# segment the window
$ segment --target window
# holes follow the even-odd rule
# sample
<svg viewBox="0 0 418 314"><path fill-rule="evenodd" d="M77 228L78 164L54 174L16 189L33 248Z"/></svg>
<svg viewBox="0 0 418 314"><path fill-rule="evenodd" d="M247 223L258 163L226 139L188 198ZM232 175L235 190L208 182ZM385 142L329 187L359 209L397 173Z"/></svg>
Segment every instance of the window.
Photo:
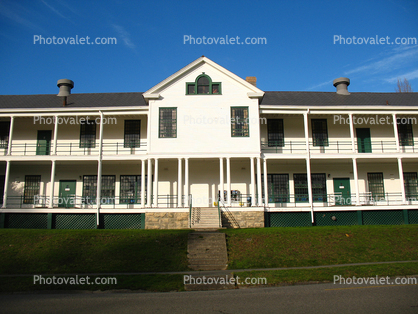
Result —
<svg viewBox="0 0 418 314"><path fill-rule="evenodd" d="M80 125L80 142L79 147L82 148L95 148L96 142L96 125L95 121L87 120L89 121L86 121Z"/></svg>
<svg viewBox="0 0 418 314"><path fill-rule="evenodd" d="M234 137L249 137L249 133L248 112L248 107L231 107L231 136Z"/></svg>
<svg viewBox="0 0 418 314"><path fill-rule="evenodd" d="M268 174L267 177L268 193L269 203L287 203L290 201L289 196L289 174ZM263 198L265 198L264 191L264 180L263 178L264 174L262 174L262 188Z"/></svg>
<svg viewBox="0 0 418 314"><path fill-rule="evenodd" d="M124 147L127 148L131 148L140 147L140 129L141 125L140 120L125 120L124 135Z"/></svg>
<svg viewBox="0 0 418 314"><path fill-rule="evenodd" d="M26 204L34 204L35 202L35 196L39 195L40 193L40 188L41 176L39 175L26 175L25 178L24 196L24 200L23 203Z"/></svg>
<svg viewBox="0 0 418 314"><path fill-rule="evenodd" d="M9 134L10 126L10 122L8 121L1 121L0 124L0 148L8 148Z"/></svg>
<svg viewBox="0 0 418 314"><path fill-rule="evenodd" d="M313 146L317 146L322 147L327 146L329 145L328 140L327 124L327 120L325 119L313 119L311 120L312 128Z"/></svg>
<svg viewBox="0 0 418 314"><path fill-rule="evenodd" d="M385 199L385 195L383 179L383 173L367 173L368 179L368 183L369 191L371 194L374 201L383 200Z"/></svg>
<svg viewBox="0 0 418 314"><path fill-rule="evenodd" d="M85 175L83 178L83 203L88 204L96 204L97 192L97 175ZM101 183L101 204L114 204L115 194L115 176L111 175L103 175Z"/></svg>
<svg viewBox="0 0 418 314"><path fill-rule="evenodd" d="M402 146L414 146L414 140L413 136L412 125L409 123L401 123L397 124L399 139L399 144Z"/></svg>
<svg viewBox="0 0 418 314"><path fill-rule="evenodd" d="M211 78L203 72L203 73L196 78L195 82L191 83L191 82L186 83L186 94L189 95L210 95L221 94L221 83L219 82L212 82Z"/></svg>
<svg viewBox="0 0 418 314"><path fill-rule="evenodd" d="M177 136L177 108L160 108L159 111L159 137L162 138L176 138Z"/></svg>
<svg viewBox="0 0 418 314"><path fill-rule="evenodd" d="M327 202L326 183L326 174L317 174L311 173L312 189L312 196L314 202ZM296 202L309 202L308 186L307 179L307 174L294 174L295 201Z"/></svg>
<svg viewBox="0 0 418 314"><path fill-rule="evenodd" d="M417 200L418 198L418 182L417 173L415 172L404 172L404 178L405 196L407 200Z"/></svg>
<svg viewBox="0 0 418 314"><path fill-rule="evenodd" d="M141 175L120 175L120 204L126 204L141 203ZM147 190L147 175L145 175L145 194Z"/></svg>
<svg viewBox="0 0 418 314"><path fill-rule="evenodd" d="M284 134L283 119L267 119L268 139L268 147L283 147L285 146L284 139Z"/></svg>

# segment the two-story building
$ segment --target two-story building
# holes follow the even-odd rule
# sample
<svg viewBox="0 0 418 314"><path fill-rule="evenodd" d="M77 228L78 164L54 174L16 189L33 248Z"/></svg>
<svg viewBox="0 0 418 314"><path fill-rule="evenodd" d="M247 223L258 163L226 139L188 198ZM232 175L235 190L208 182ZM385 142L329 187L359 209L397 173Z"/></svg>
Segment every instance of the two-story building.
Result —
<svg viewBox="0 0 418 314"><path fill-rule="evenodd" d="M59 95L0 95L0 138L1 160L0 193L3 197L0 213L0 228L195 228L201 226L247 227L418 223L418 155L415 151L414 134L418 134L418 93L348 93L349 79L342 78L334 80L335 92L265 92L257 88L255 77L241 78L205 57L201 57L145 92L123 93L70 94L75 82L66 79L58 81Z"/></svg>

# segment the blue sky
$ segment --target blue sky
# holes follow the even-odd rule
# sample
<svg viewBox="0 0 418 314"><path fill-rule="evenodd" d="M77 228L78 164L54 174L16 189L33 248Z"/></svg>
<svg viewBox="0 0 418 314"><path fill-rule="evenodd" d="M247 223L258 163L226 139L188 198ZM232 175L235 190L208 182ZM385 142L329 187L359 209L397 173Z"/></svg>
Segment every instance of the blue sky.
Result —
<svg viewBox="0 0 418 314"><path fill-rule="evenodd" d="M308 1L213 1L209 2L193 1L124 1L34 0L28 1L0 0L0 94L57 94L56 80L64 78L72 79L75 83L73 93L117 92L144 92L202 55L207 57L241 77L257 76L257 87L265 91L335 91L331 80L343 76L351 78L350 91L393 92L398 78L408 78L414 91L418 91L418 44L334 44L334 35L340 35L344 38L360 38L364 41L389 36L391 43L397 38L418 38L418 0ZM107 45L34 44L35 35L47 38L89 37L92 42L96 37L117 38L117 44ZM211 38L240 37L240 42L247 38L266 38L267 43L256 45L184 44L185 34L196 38Z"/></svg>

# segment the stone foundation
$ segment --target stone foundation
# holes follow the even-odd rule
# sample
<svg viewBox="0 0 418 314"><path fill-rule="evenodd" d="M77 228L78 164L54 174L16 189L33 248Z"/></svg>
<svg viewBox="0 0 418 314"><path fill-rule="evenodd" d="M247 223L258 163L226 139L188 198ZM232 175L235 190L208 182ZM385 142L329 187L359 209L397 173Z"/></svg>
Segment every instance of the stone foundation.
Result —
<svg viewBox="0 0 418 314"><path fill-rule="evenodd" d="M185 212L179 212L181 213L173 212L152 212L148 213L145 213L145 229L188 229L188 225L189 213Z"/></svg>
<svg viewBox="0 0 418 314"><path fill-rule="evenodd" d="M223 211L222 214L222 226L228 228L264 228L264 212L262 211Z"/></svg>

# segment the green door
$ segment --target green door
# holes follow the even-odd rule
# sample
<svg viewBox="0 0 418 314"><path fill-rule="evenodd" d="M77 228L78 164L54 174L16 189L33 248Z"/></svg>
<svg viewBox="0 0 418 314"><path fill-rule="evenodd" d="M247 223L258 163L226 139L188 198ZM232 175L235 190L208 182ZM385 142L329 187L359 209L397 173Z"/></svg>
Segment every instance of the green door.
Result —
<svg viewBox="0 0 418 314"><path fill-rule="evenodd" d="M66 208L75 207L75 201L76 181L74 180L60 180L59 195L59 197L58 206Z"/></svg>
<svg viewBox="0 0 418 314"><path fill-rule="evenodd" d="M334 184L335 204L338 205L351 205L351 198L350 183L350 179L348 178L334 178L333 180Z"/></svg>
<svg viewBox="0 0 418 314"><path fill-rule="evenodd" d="M358 151L360 153L371 153L372 151L371 141L370 128L356 128Z"/></svg>
<svg viewBox="0 0 418 314"><path fill-rule="evenodd" d="M48 155L50 154L51 136L51 131L49 130L45 131L38 131L37 145L36 154L39 155Z"/></svg>

